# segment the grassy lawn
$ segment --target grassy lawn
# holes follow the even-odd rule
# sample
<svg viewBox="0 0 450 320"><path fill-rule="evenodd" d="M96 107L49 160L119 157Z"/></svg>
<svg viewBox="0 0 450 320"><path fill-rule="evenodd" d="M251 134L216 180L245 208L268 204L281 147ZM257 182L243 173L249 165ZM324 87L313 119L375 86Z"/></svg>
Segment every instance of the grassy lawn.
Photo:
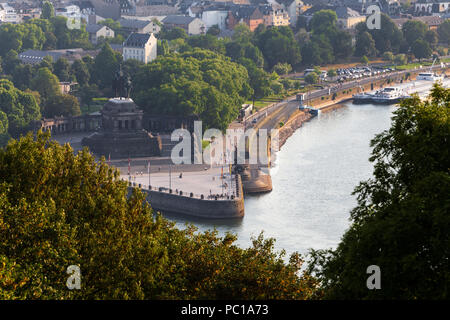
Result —
<svg viewBox="0 0 450 320"><path fill-rule="evenodd" d="M402 65L396 66L392 66L394 67L398 70L408 70L420 67L421 66L431 66L432 63L430 62L424 62L422 63L414 63Z"/></svg>
<svg viewBox="0 0 450 320"><path fill-rule="evenodd" d="M419 62L408 64L396 66L394 65L390 66L395 68L398 70L408 70L420 67L421 66L431 66L432 64L432 62L428 61L424 61L419 63ZM435 65L439 65L440 62L444 62L445 63L450 62L450 58L445 58L447 59L443 59L439 62L435 63Z"/></svg>
<svg viewBox="0 0 450 320"><path fill-rule="evenodd" d="M295 89L289 90L286 92L282 94L275 95L271 95L261 99L255 100L254 107L257 111L273 103L275 103L281 101L285 98L296 94L302 92L306 92L307 88L302 88L304 89ZM248 104L252 104L254 102L251 100L249 100L244 103Z"/></svg>

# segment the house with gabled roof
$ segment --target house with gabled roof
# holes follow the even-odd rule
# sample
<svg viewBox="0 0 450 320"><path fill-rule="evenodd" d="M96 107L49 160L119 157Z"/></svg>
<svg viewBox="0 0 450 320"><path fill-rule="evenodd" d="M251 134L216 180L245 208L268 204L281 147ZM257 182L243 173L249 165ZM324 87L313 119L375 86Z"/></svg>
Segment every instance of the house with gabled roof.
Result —
<svg viewBox="0 0 450 320"><path fill-rule="evenodd" d="M94 44L97 44L100 37L109 38L114 38L114 31L110 28L108 26L96 24L89 24L86 26L86 30L89 34L89 41Z"/></svg>
<svg viewBox="0 0 450 320"><path fill-rule="evenodd" d="M157 40L153 33L131 33L126 40L123 45L123 60L125 61L130 59L134 59L146 63L153 61L157 56Z"/></svg>
<svg viewBox="0 0 450 320"><path fill-rule="evenodd" d="M153 21L152 20L136 19L127 19L123 18L119 20L119 22L123 30L130 33L134 32L135 33L155 33L155 34L159 33L160 29L161 29L159 25Z"/></svg>
<svg viewBox="0 0 450 320"><path fill-rule="evenodd" d="M240 23L245 23L249 27L251 31L254 31L260 24L264 24L264 17L260 10L259 10L258 6L234 6L230 8L228 15L227 21L227 25L228 29L234 29L235 26Z"/></svg>
<svg viewBox="0 0 450 320"><path fill-rule="evenodd" d="M185 30L187 34L192 35L206 34L206 25L201 19L193 17L188 16L174 15L167 16L161 21L167 29L171 29L177 27L181 28Z"/></svg>

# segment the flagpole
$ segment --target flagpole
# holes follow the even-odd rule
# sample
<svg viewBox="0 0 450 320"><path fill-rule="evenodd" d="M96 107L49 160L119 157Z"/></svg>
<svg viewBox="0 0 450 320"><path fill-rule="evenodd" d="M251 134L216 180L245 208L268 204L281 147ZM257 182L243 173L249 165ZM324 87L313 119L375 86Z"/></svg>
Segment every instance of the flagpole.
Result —
<svg viewBox="0 0 450 320"><path fill-rule="evenodd" d="M169 189L173 189L171 187L171 166L169 163Z"/></svg>
<svg viewBox="0 0 450 320"><path fill-rule="evenodd" d="M150 161L149 159L147 168L148 174L148 179L149 179L148 181L149 191L151 186L150 173Z"/></svg>
<svg viewBox="0 0 450 320"><path fill-rule="evenodd" d="M131 181L131 161L129 157L128 159L128 171L129 181Z"/></svg>

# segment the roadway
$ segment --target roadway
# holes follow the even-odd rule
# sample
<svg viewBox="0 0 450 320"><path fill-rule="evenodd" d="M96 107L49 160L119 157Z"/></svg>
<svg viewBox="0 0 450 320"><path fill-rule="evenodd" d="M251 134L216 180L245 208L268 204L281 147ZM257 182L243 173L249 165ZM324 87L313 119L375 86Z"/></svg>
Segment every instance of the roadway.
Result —
<svg viewBox="0 0 450 320"><path fill-rule="evenodd" d="M297 108L299 103L296 100L296 96L290 96L282 101L268 106L253 114L246 118L244 122L245 126L245 129L252 128L258 128L271 129L277 127L280 121L287 122L282 119L288 119ZM370 77L359 79L336 84L331 84L323 88L306 93L305 99L306 101L322 97L336 92L355 88L369 84L375 81L387 79L394 77L402 76L411 71L418 71L418 68L411 70L406 70L388 73ZM424 67L419 70L430 70L430 67ZM439 69L441 66L436 66L432 69ZM256 119L256 123L252 123L254 119Z"/></svg>

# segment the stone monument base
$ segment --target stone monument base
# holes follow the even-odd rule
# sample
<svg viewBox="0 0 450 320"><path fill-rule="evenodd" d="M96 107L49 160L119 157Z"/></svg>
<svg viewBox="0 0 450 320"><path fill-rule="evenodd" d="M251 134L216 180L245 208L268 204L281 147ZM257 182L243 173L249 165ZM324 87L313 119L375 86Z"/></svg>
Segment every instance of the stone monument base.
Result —
<svg viewBox="0 0 450 320"><path fill-rule="evenodd" d="M105 158L117 159L119 158L160 156L161 154L162 144L159 136L153 136L145 130L139 130L141 131L125 132L97 132L82 140L82 145L88 147L96 155L101 156L105 156Z"/></svg>

